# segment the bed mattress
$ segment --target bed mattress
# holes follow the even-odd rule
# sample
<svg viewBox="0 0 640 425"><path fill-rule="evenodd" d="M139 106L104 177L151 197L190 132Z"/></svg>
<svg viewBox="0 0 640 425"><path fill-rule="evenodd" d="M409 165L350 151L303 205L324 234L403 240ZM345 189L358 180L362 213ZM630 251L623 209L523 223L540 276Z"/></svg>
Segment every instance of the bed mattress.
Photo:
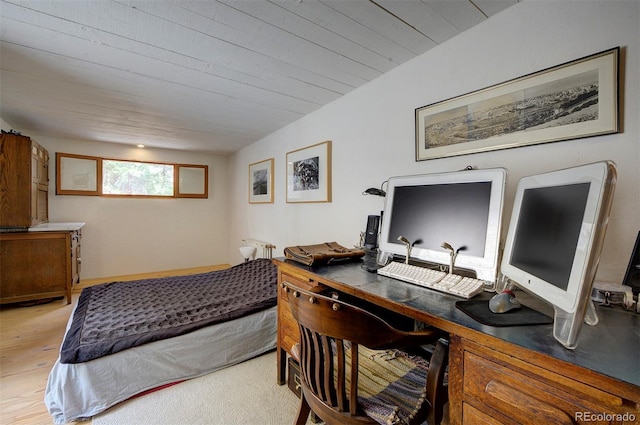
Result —
<svg viewBox="0 0 640 425"><path fill-rule="evenodd" d="M224 270L192 275L102 284L83 289L78 301L69 330L66 334L60 353L61 363L78 363L87 361L147 343L177 336L208 326L236 318L277 305L276 285L277 269L268 259L257 259Z"/></svg>

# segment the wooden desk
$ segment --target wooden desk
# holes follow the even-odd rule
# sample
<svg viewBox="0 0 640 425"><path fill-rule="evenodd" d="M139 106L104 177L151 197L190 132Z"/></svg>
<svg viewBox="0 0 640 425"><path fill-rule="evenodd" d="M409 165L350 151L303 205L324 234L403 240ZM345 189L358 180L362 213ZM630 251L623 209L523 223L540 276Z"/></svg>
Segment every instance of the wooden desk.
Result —
<svg viewBox="0 0 640 425"><path fill-rule="evenodd" d="M358 263L327 266L313 269L282 259L274 259L278 268L279 289L278 306L278 384L285 384L286 355L299 337L297 326L290 313L286 296L280 283L285 280L309 288L323 285L443 330L450 334L450 350L449 391L451 424L514 424L613 423L636 424L640 422L640 316L622 310L598 307L600 323L594 327L583 325L576 350L565 349L552 337L552 325L504 327L500 328L482 325L454 307L458 298L364 271ZM520 293L519 298L524 304L552 315L549 307L532 297ZM488 293L478 297L491 298Z"/></svg>

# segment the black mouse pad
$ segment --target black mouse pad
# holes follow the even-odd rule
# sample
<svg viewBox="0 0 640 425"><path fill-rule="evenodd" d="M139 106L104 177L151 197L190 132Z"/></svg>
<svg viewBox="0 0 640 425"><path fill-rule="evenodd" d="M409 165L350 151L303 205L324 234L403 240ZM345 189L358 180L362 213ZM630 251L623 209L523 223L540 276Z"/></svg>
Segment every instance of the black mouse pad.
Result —
<svg viewBox="0 0 640 425"><path fill-rule="evenodd" d="M553 323L553 319L546 315L523 305L520 309L512 310L508 312L499 314L493 313L489 308L489 300L470 300L468 301L459 301L455 304L457 308L476 320L482 324L499 327L512 326L534 325L549 324Z"/></svg>

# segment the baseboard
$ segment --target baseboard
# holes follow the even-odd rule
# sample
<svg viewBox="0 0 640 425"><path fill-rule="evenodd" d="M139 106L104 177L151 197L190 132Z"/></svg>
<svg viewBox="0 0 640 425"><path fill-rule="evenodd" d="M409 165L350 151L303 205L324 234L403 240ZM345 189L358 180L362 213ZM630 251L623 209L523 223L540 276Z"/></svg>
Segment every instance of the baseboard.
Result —
<svg viewBox="0 0 640 425"><path fill-rule="evenodd" d="M126 281L173 276L188 275L220 270L230 267L230 264L221 264L217 265L214 265L191 268L170 270L126 275L104 277L100 278L82 279L80 282L73 286L73 292L80 292L86 287L93 286L99 284L120 281Z"/></svg>

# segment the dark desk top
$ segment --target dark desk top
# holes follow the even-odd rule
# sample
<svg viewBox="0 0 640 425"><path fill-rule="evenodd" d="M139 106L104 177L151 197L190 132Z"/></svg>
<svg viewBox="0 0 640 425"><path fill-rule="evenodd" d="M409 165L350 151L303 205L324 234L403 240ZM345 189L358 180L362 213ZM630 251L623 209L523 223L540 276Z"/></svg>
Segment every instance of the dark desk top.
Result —
<svg viewBox="0 0 640 425"><path fill-rule="evenodd" d="M599 322L596 326L582 325L576 350L568 350L553 338L551 325L496 327L483 325L454 306L461 298L439 292L365 271L359 262L309 268L288 260L276 259L299 269L309 271L322 278L338 284L336 289L349 291L354 295L455 334L462 328L474 330L549 356L589 369L618 380L640 387L640 315L625 311L625 309L596 306ZM517 296L521 303L553 317L552 307L528 294L518 291ZM493 293L483 293L472 299L489 299Z"/></svg>

